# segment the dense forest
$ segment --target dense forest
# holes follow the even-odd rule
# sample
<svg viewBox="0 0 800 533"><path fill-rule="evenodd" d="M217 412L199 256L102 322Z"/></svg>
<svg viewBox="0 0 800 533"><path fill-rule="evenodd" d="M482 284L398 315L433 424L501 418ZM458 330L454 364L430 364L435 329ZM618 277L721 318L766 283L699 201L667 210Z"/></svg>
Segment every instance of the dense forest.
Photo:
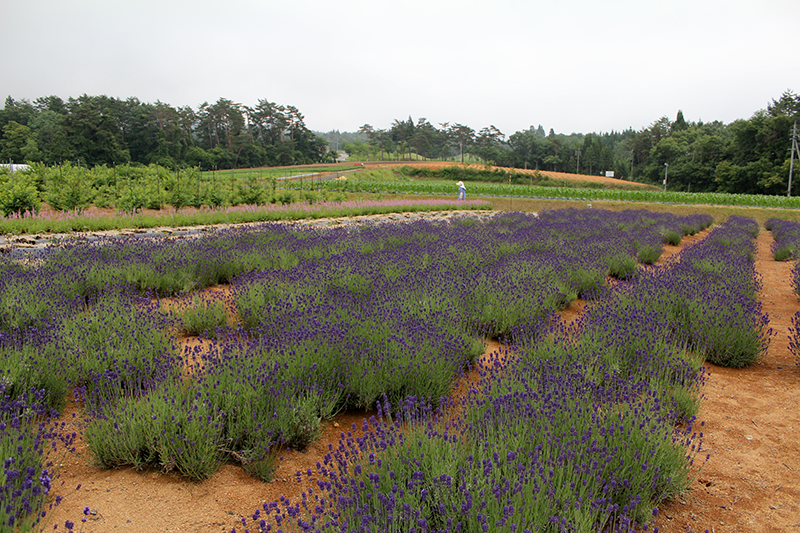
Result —
<svg viewBox="0 0 800 533"><path fill-rule="evenodd" d="M68 161L88 166L129 163L158 164L169 168L198 166L202 169L288 165L324 162L330 159L326 141L314 134L306 127L303 116L296 107L260 100L255 107L248 107L220 97L214 104L203 103L195 110L188 106L176 108L162 102L144 103L135 98L123 100L102 96L83 96L65 101L55 96L38 98L32 102L8 97L0 114L0 157L3 162L41 161L50 165Z"/></svg>
<svg viewBox="0 0 800 533"><path fill-rule="evenodd" d="M298 109L262 100L253 108L221 98L213 104L204 103L195 110L187 106L175 108L163 102L143 103L134 97L123 100L101 96L83 96L65 101L52 95L31 101L7 98L0 114L0 161L5 162L39 161L50 164L70 161L88 166L124 163L160 164L167 167L234 168L311 163L333 161L340 149L350 154L352 159L464 159L466 153L501 166L596 174L613 171L618 178L661 185L667 173L669 190L763 194L786 194L789 180L793 125L800 116L800 98L789 90L750 117L725 124L718 122L687 122L680 110L673 121L664 116L641 130L565 135L546 130L540 125L507 136L492 125L477 131L460 123L432 125L426 118L395 120L387 130L365 124L356 132L311 132Z"/></svg>
<svg viewBox="0 0 800 533"><path fill-rule="evenodd" d="M367 123L359 129L363 141L341 141L341 148L361 159L387 157L409 158L412 153L431 158L448 158L468 153L502 166L594 174L614 171L617 178L661 185L667 173L669 189L679 191L744 193L753 194L786 194L789 177L793 124L800 116L800 97L789 91L763 109L757 111L748 119L738 120L726 125L720 122L687 122L680 110L673 121L664 116L638 132L632 129L619 132L563 135L551 130L547 134L541 125L506 136L492 125L477 131L461 124L441 124L438 129L424 118L393 121L390 129L376 129ZM336 131L322 136L332 140L330 134L343 135Z"/></svg>

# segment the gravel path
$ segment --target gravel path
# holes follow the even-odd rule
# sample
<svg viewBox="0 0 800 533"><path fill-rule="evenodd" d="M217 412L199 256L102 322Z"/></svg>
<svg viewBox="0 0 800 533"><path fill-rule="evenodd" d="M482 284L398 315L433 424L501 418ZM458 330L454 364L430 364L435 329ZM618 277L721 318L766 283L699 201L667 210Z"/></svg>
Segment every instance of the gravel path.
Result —
<svg viewBox="0 0 800 533"><path fill-rule="evenodd" d="M352 216L332 218L307 219L286 221L207 225L180 227L167 226L144 229L133 228L129 229L57 234L40 234L0 236L0 254L7 256L16 261L29 261L43 258L51 248L71 244L96 244L100 245L122 239L131 239L194 238L215 232L228 230L233 228L254 227L277 224L287 224L298 227L333 228L367 223L408 222L420 220L447 220L459 216L469 216L484 219L497 214L495 210L450 210L449 211L415 212Z"/></svg>

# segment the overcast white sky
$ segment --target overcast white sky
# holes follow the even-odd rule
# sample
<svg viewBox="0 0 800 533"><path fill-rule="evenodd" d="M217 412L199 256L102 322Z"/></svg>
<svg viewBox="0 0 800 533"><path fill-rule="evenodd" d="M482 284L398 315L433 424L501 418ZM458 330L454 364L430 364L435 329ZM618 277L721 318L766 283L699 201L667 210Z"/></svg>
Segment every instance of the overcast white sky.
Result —
<svg viewBox="0 0 800 533"><path fill-rule="evenodd" d="M664 115L673 120L680 108L688 121L731 121L750 116L789 89L800 93L800 0L790 0L280 0L0 0L0 98L32 99L53 94L65 99L86 93L196 107L223 97L250 106L263 99L299 108L311 130L354 131L367 122L377 128L390 128L393 119L426 117L431 123L458 122L478 130L492 123L507 135L538 124L561 133L641 129Z"/></svg>

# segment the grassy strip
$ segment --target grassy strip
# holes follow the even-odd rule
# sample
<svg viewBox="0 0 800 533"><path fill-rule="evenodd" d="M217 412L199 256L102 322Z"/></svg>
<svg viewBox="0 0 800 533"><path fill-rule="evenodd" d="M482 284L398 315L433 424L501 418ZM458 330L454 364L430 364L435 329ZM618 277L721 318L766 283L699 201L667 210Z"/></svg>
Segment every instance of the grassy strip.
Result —
<svg viewBox="0 0 800 533"><path fill-rule="evenodd" d="M520 198L538 198L564 200L642 202L676 204L701 204L727 206L738 206L800 209L800 197L773 196L719 193L696 193L644 190L599 189L591 188L557 187L542 187L526 185L476 183L469 184L468 195L493 196L510 196ZM379 193L444 195L455 196L458 190L453 182L438 182L422 181L406 182L398 181L389 183L385 182L363 181L353 179L346 182L323 182L322 186L329 190L356 191ZM287 184L291 187L298 187L293 184Z"/></svg>
<svg viewBox="0 0 800 533"><path fill-rule="evenodd" d="M713 217L714 222L718 224L723 223L730 217L735 215L753 218L758 224L763 225L768 219L778 217L786 217L788 210L777 208L743 207L710 205L672 204L668 205L648 202L634 203L611 201L591 201L592 208L621 212L632 209L645 210L654 213L667 213L675 216L706 215ZM509 197L482 197L498 211L542 212L546 210L569 209L585 209L589 208L586 201L570 200L562 200ZM396 198L414 198L419 196L397 194ZM434 196L419 195L423 198L434 198Z"/></svg>
<svg viewBox="0 0 800 533"><path fill-rule="evenodd" d="M418 177L445 180L448 184L457 181L484 182L523 185L543 187L578 188L609 189L642 189L640 184L633 185L622 181L613 183L576 180L566 180L554 179L537 171L531 172L522 172L514 170L506 170L498 168L480 168L452 165L452 166L436 168L402 166L396 170L402 177Z"/></svg>
<svg viewBox="0 0 800 533"><path fill-rule="evenodd" d="M261 168L255 168L201 171L200 175L211 179L211 176L220 176L221 179L226 176L238 178L254 176L267 179L274 178L291 178L297 176L303 176L311 174L332 173L340 173L364 168L360 166L354 166L338 165L336 166L267 167Z"/></svg>

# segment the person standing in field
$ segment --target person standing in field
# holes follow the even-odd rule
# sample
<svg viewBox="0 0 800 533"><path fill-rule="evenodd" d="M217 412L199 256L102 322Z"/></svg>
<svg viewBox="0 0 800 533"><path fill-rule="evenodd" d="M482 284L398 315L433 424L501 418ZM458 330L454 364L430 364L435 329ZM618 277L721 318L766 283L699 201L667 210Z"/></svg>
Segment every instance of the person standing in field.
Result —
<svg viewBox="0 0 800 533"><path fill-rule="evenodd" d="M458 190L458 200L466 200L466 189L464 184L462 181L458 181L460 182L457 182Z"/></svg>

